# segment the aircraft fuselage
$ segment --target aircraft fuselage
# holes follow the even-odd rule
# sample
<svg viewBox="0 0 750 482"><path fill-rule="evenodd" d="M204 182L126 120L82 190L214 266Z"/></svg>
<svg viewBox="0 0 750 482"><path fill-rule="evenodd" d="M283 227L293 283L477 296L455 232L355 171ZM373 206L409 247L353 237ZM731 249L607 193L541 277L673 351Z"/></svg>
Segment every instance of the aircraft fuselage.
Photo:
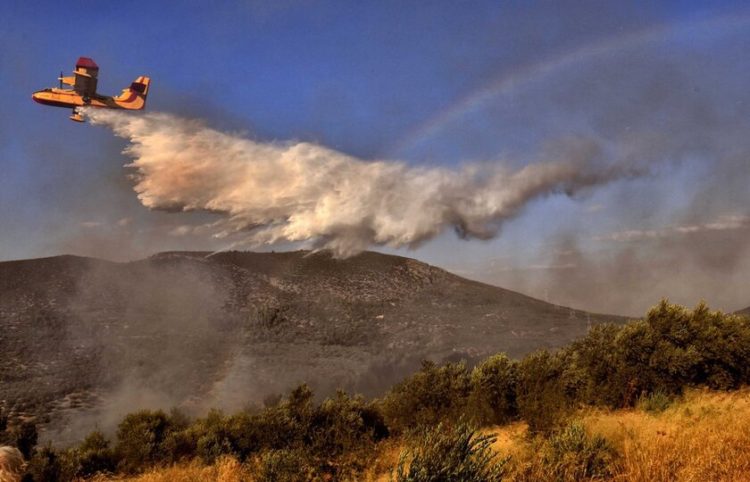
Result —
<svg viewBox="0 0 750 482"><path fill-rule="evenodd" d="M96 95L86 98L78 93L74 90L70 89L49 88L32 93L32 99L41 104L59 107L72 108L88 106L94 107L136 110L142 109L145 101L135 93L125 96L115 97Z"/></svg>

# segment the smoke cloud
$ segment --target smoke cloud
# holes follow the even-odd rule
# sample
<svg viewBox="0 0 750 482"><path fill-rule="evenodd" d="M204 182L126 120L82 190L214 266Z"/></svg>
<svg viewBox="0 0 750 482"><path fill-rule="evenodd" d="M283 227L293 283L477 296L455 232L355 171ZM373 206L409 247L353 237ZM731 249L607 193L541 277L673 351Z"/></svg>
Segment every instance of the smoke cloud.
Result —
<svg viewBox="0 0 750 482"><path fill-rule="evenodd" d="M401 151L414 157L439 145L445 152L476 156L481 149L488 150L502 143L502 150L522 159L545 140L580 134L596 139L620 159L635 159L650 166L650 176L596 190L588 200L589 210L581 203L561 207L555 220L536 210L525 219L537 221L517 228L528 236L511 244L514 233L495 245L497 249L478 260L449 261L465 275L563 305L599 312L641 316L663 296L679 304L693 305L704 299L713 308L732 311L750 306L747 288L750 278L750 191L747 186L750 173L750 91L746 88L750 71L748 19L739 24L687 24L661 36L618 47L599 56L578 59L497 92L493 98L431 131L430 138Z"/></svg>
<svg viewBox="0 0 750 482"><path fill-rule="evenodd" d="M564 151L562 158L533 164L514 170L506 166L488 163L467 165L457 170L432 167L413 167L401 162L383 161L368 162L319 145L305 142L260 142L235 134L219 132L196 121L162 113L151 113L137 116L97 109L86 113L93 123L111 128L115 134L130 141L124 153L133 158L135 189L142 204L153 210L216 212L226 215L211 227L219 237L242 234L241 244L252 246L285 242L309 241L317 248L331 249L340 258L353 255L373 245L396 247L415 247L452 227L461 238L488 239L497 236L504 221L517 216L532 200L559 193L573 195L584 189L637 173L637 169L621 167L604 161L600 150L592 142L577 141Z"/></svg>

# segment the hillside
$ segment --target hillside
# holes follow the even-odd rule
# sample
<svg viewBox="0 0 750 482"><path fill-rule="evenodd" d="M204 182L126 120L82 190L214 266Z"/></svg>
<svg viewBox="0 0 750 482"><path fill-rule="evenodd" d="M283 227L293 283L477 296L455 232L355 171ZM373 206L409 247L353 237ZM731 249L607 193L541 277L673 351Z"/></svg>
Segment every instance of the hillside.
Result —
<svg viewBox="0 0 750 482"><path fill-rule="evenodd" d="M74 439L94 426L109 428L121 415L140 407L178 407L199 412L211 406L234 410L251 403L258 403L301 382L309 382L320 396L341 387L371 395L379 394L427 358L440 362L464 358L471 361L503 350L515 358L538 348L560 346L585 333L589 325L605 321L623 321L618 317L595 315L542 302L514 292L467 280L412 259L369 252L346 260L333 259L329 254L298 251L283 253L163 253L141 261L122 263L68 256L0 263L0 334L2 405L13 418L43 415L56 440Z"/></svg>

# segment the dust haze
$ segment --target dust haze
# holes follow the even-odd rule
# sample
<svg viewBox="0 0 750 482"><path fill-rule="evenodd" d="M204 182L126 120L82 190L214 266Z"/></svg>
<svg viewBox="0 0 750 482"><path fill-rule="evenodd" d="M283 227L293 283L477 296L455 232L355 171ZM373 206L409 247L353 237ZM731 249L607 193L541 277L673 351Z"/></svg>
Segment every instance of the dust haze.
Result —
<svg viewBox="0 0 750 482"><path fill-rule="evenodd" d="M750 281L750 190L746 189L750 171L750 94L745 87L750 65L744 53L750 46L745 23L710 25L694 22L667 34L617 47L599 56L552 71L546 77L532 79L512 92L498 94L481 118L483 122L503 125L521 112L528 116L517 128L538 127L540 139L553 138L573 129L594 136L625 159L635 159L649 166L650 175L625 184L613 184L565 212L569 215L538 240L532 259L516 260L508 252L500 253L495 261L464 269L468 275L554 302L594 311L639 316L662 297L691 306L704 299L712 307L732 312L750 305L746 287ZM710 39L709 47L698 47L695 38ZM450 123L439 135L456 127ZM721 59L713 54L722 51Z"/></svg>

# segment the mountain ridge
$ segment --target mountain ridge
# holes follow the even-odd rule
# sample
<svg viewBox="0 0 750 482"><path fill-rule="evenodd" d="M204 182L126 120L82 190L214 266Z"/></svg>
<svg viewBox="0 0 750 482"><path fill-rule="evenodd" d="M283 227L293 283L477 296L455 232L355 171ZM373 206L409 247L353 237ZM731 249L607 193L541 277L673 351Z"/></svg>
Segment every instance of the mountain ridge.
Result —
<svg viewBox="0 0 750 482"><path fill-rule="evenodd" d="M0 403L14 417L42 417L60 440L77 437L77 426L102 426L134 408L179 407L190 412L215 407L231 410L254 403L306 381L322 396L341 388L376 397L425 359L437 361L475 360L502 351L516 358L536 349L558 347L585 333L592 323L625 321L623 317L587 313L548 303L509 290L466 279L414 259L371 252L345 259L334 259L329 253L302 251L270 253L240 252L168 252L129 262L115 262L71 255L0 262L0 347L7 356L0 369L0 380L5 388Z"/></svg>

